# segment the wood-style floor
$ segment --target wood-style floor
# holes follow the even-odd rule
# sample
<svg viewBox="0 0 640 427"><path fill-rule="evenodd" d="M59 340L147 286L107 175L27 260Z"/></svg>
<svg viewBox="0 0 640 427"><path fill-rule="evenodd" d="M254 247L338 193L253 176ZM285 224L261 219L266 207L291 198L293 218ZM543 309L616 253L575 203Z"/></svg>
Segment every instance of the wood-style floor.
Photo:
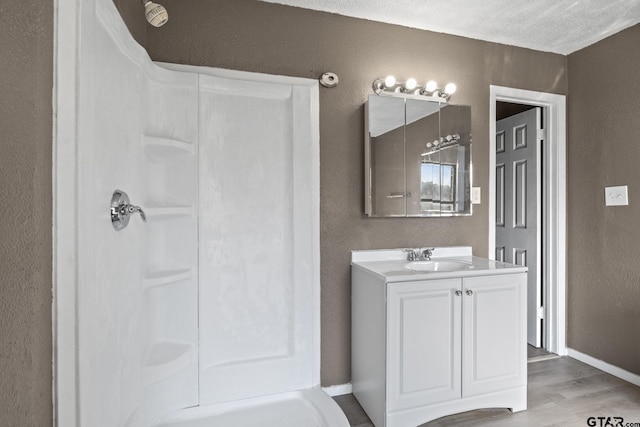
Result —
<svg viewBox="0 0 640 427"><path fill-rule="evenodd" d="M527 358L530 359L534 357L545 356L552 354L552 353L547 352L544 348L537 348L530 345L527 345Z"/></svg>
<svg viewBox="0 0 640 427"><path fill-rule="evenodd" d="M483 427L503 427L588 426L588 417L620 417L624 419L623 426L640 427L640 388L569 357L563 357L528 364L528 410L514 414L506 409L488 409L472 411L441 418L422 425L426 427L456 426ZM352 394L334 397L346 415L352 427L374 427ZM600 421L596 419L594 425L600 426ZM612 419L609 425L618 424Z"/></svg>

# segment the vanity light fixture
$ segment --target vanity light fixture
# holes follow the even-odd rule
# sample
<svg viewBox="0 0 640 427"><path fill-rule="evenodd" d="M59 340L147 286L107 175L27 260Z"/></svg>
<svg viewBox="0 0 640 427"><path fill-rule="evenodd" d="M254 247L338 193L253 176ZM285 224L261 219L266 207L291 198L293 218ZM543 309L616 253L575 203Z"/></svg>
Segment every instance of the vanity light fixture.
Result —
<svg viewBox="0 0 640 427"><path fill-rule="evenodd" d="M454 83L447 84L444 88L440 88L436 82L432 80L423 85L417 83L416 79L410 78L403 82L397 81L395 77L390 75L383 79L379 78L375 79L372 85L373 91L379 95L390 95L395 93L399 94L416 95L430 97L440 101L448 101L457 88Z"/></svg>
<svg viewBox="0 0 640 427"><path fill-rule="evenodd" d="M435 140L432 142L427 142L426 147L431 150L421 154L421 156L426 156L434 153L449 146L454 145L459 143L460 138L460 134L455 134L451 135L448 135Z"/></svg>
<svg viewBox="0 0 640 427"><path fill-rule="evenodd" d="M386 77L383 82L385 87L391 87L395 86L396 82L396 78L394 76L390 75Z"/></svg>
<svg viewBox="0 0 640 427"><path fill-rule="evenodd" d="M405 91L409 92L415 90L417 86L417 82L416 79L412 78L409 78L405 83L403 86L403 91Z"/></svg>
<svg viewBox="0 0 640 427"><path fill-rule="evenodd" d="M448 135L435 140L432 142L427 142L426 144L427 148L436 147L442 144L442 146L450 145L454 144L458 142L460 138L460 134L454 134L452 135Z"/></svg>

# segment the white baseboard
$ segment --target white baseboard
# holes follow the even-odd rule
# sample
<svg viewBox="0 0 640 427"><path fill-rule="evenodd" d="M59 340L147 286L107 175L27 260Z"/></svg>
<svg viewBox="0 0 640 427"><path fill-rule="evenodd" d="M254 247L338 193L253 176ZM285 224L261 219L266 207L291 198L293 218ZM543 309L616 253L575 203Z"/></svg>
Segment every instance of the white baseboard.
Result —
<svg viewBox="0 0 640 427"><path fill-rule="evenodd" d="M601 360L595 358L591 356L570 348L567 348L567 352L568 356L601 370L635 385L640 387L640 375L630 372Z"/></svg>
<svg viewBox="0 0 640 427"><path fill-rule="evenodd" d="M337 396L347 394L351 394L352 392L352 386L351 382L346 384L329 386L330 387L322 387L322 390L330 396Z"/></svg>

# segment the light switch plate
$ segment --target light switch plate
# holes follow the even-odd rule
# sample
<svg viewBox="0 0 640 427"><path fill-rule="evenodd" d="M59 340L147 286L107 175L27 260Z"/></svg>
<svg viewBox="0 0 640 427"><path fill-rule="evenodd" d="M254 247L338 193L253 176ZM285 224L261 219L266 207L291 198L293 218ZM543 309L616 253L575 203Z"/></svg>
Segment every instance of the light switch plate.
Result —
<svg viewBox="0 0 640 427"><path fill-rule="evenodd" d="M626 184L625 186L621 186L605 187L605 206L623 206L628 205L628 192Z"/></svg>
<svg viewBox="0 0 640 427"><path fill-rule="evenodd" d="M472 187L472 204L481 204L481 187Z"/></svg>

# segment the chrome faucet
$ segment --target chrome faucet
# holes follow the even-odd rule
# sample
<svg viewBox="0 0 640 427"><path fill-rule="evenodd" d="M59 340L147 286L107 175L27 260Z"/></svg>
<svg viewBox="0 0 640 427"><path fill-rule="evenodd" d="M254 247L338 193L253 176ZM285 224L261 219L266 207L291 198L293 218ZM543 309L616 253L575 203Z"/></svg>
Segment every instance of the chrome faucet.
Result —
<svg viewBox="0 0 640 427"><path fill-rule="evenodd" d="M420 254L419 258L422 260L430 260L434 250L434 248L421 248L420 250Z"/></svg>
<svg viewBox="0 0 640 427"><path fill-rule="evenodd" d="M417 261L421 260L430 261L433 254L434 248L433 247L429 248L421 248L417 250L408 248L403 250L407 253L407 261L414 262L412 261Z"/></svg>
<svg viewBox="0 0 640 427"><path fill-rule="evenodd" d="M413 249L406 249L403 251L407 252L407 261L413 262L414 261L423 260L430 261L434 250L433 246L432 248L421 248L417 250Z"/></svg>
<svg viewBox="0 0 640 427"><path fill-rule="evenodd" d="M413 262L414 261L418 260L420 257L419 252L413 249L405 249L405 252L407 252L407 261Z"/></svg>

